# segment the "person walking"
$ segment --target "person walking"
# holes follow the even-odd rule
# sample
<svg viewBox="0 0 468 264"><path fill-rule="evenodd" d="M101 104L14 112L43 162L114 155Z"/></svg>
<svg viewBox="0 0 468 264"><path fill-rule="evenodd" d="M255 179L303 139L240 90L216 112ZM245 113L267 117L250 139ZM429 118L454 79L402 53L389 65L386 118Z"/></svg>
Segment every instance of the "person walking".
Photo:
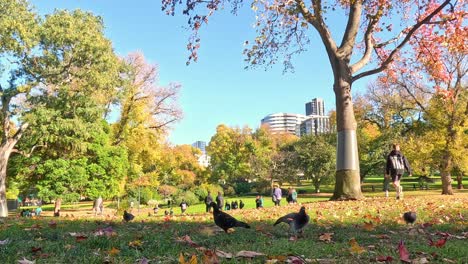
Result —
<svg viewBox="0 0 468 264"><path fill-rule="evenodd" d="M213 197L211 195L211 191L208 191L208 193L206 197L205 198L206 212L211 212L211 204L213 201Z"/></svg>
<svg viewBox="0 0 468 264"><path fill-rule="evenodd" d="M392 144L392 150L387 157L386 168L386 175L390 175L394 187L396 191L396 199L400 199L403 195L403 188L400 184L400 181L405 171L407 171L410 177L412 174L411 168L408 161L405 157L400 150L399 144Z"/></svg>
<svg viewBox="0 0 468 264"><path fill-rule="evenodd" d="M282 191L279 187L278 185L274 185L274 188L272 192L272 199L275 205L276 206L280 206L281 198L282 200Z"/></svg>
<svg viewBox="0 0 468 264"><path fill-rule="evenodd" d="M216 198L216 202L218 206L219 210L223 210L224 204L224 199L221 192L219 191L217 196Z"/></svg>

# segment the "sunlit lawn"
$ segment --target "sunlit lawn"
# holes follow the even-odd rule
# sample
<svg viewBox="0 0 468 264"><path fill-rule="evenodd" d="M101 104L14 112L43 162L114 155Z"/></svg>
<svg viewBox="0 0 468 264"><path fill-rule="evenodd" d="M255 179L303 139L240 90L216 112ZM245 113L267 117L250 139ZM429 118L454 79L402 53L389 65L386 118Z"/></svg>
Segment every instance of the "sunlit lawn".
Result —
<svg viewBox="0 0 468 264"><path fill-rule="evenodd" d="M193 256L202 264L202 259L216 263L210 254L217 251L233 254L233 258L217 257L219 263L270 263L285 263L288 256L298 256L304 261L314 263L367 263L385 259L397 264L400 258L397 246L401 239L409 253L409 258L416 263L468 263L468 193L457 192L454 196L441 196L439 191L417 191L413 197L410 191L403 200L398 201L393 198L375 197L362 201L340 202L317 201L318 198L300 198L313 221L298 240L290 240L287 225L271 226L280 215L299 210L299 205L266 208L262 210L254 209L253 197L243 199L247 209L228 211L234 216L251 224L251 229L237 228L232 234L226 234L213 225L211 214L201 213L205 210L204 205L191 206L187 215L181 216L178 207L173 218L147 216L150 209L142 209L134 222L122 223L120 214L117 218L93 215L89 208L70 211L64 210L64 214L70 213L69 217L30 219L11 217L0 221L0 263L15 263L24 258L41 263L128 263L151 261L148 263L179 263L180 253L187 260ZM401 219L401 213L412 209L419 215L415 226L407 226ZM250 259L234 256L244 250L265 254ZM429 238L436 243L446 238L446 243L438 247L429 245ZM194 243L175 241L187 235ZM266 206L272 205L269 197L265 197ZM354 238L356 242L353 247L349 242ZM72 217L71 212L77 213Z"/></svg>

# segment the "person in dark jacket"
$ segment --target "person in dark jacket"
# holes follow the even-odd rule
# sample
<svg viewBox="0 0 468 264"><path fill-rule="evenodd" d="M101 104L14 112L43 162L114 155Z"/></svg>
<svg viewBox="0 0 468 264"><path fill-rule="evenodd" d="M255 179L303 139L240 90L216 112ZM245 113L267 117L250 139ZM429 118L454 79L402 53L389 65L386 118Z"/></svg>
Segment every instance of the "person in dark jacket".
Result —
<svg viewBox="0 0 468 264"><path fill-rule="evenodd" d="M221 192L219 191L217 196L216 198L216 202L218 206L219 210L223 210L224 204L224 199Z"/></svg>
<svg viewBox="0 0 468 264"><path fill-rule="evenodd" d="M205 198L206 212L211 212L211 204L213 201L213 196L212 198L211 193L209 190L208 193L206 197Z"/></svg>
<svg viewBox="0 0 468 264"><path fill-rule="evenodd" d="M399 144L392 144L392 150L387 157L386 169L385 174L390 175L394 186L396 191L396 199L400 199L403 195L403 188L400 184L401 178L406 170L411 177L412 175L411 168L408 161L405 157L400 150Z"/></svg>

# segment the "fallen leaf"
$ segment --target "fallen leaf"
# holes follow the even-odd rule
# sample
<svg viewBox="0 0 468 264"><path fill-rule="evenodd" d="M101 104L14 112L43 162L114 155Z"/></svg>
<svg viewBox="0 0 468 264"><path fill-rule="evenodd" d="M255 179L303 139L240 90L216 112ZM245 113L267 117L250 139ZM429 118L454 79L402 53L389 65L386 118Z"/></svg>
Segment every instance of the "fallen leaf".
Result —
<svg viewBox="0 0 468 264"><path fill-rule="evenodd" d="M40 247L32 247L31 252L35 253L42 250L42 248Z"/></svg>
<svg viewBox="0 0 468 264"><path fill-rule="evenodd" d="M128 243L129 247L135 248L139 248L143 245L142 244L141 240L135 240L133 241L132 241Z"/></svg>
<svg viewBox="0 0 468 264"><path fill-rule="evenodd" d="M115 255L119 254L120 252L120 250L114 247L112 247L111 250L110 249L107 253L112 256Z"/></svg>
<svg viewBox="0 0 468 264"><path fill-rule="evenodd" d="M366 249L364 248L359 245L355 238L353 238L349 241L350 247L351 245L350 251L351 253L355 253L360 254L366 252Z"/></svg>
<svg viewBox="0 0 468 264"><path fill-rule="evenodd" d="M440 248L444 246L447 240L447 237L445 237L440 239L436 242L433 242L432 239L429 238L429 246L439 247Z"/></svg>
<svg viewBox="0 0 468 264"><path fill-rule="evenodd" d="M219 260L217 254L211 250L205 250L203 257L203 264L219 264Z"/></svg>
<svg viewBox="0 0 468 264"><path fill-rule="evenodd" d="M218 257L230 259L233 258L233 254L232 253L228 253L220 250L216 250L215 252Z"/></svg>
<svg viewBox="0 0 468 264"><path fill-rule="evenodd" d="M305 264L306 262L303 258L296 256L288 256L286 263L287 261L287 263L296 264Z"/></svg>
<svg viewBox="0 0 468 264"><path fill-rule="evenodd" d="M10 242L10 238L9 240L8 238L4 240L0 240L0 245L6 245Z"/></svg>
<svg viewBox="0 0 468 264"><path fill-rule="evenodd" d="M363 229L367 231L373 231L375 228L372 222L372 221L368 222L365 222L363 226Z"/></svg>
<svg viewBox="0 0 468 264"><path fill-rule="evenodd" d="M289 239L289 241L297 241L298 239L298 237L296 236L291 236Z"/></svg>
<svg viewBox="0 0 468 264"><path fill-rule="evenodd" d="M443 262L446 263L458 263L455 261L450 259L444 258L443 257Z"/></svg>
<svg viewBox="0 0 468 264"><path fill-rule="evenodd" d="M400 241L398 245L398 250L400 258L400 260L404 262L411 263L411 259L409 257L409 253L404 244L403 240L400 240Z"/></svg>
<svg viewBox="0 0 468 264"><path fill-rule="evenodd" d="M22 260L18 260L18 264L35 264L36 262L35 260L31 261L23 257L23 258Z"/></svg>
<svg viewBox="0 0 468 264"><path fill-rule="evenodd" d="M187 263L185 260L185 258L184 258L182 253L180 253L179 258L179 263L182 264L197 264L197 259L196 255L192 255L190 260Z"/></svg>
<svg viewBox="0 0 468 264"><path fill-rule="evenodd" d="M186 235L184 235L184 236L176 238L176 242L186 243L191 246L196 248L200 246L199 245L193 241L191 240L190 236Z"/></svg>
<svg viewBox="0 0 468 264"><path fill-rule="evenodd" d="M84 235L79 235L75 237L77 243L78 242L83 241L87 239L88 237Z"/></svg>
<svg viewBox="0 0 468 264"><path fill-rule="evenodd" d="M389 262L393 261L393 258L390 256L378 256L376 259L376 261L381 262Z"/></svg>
<svg viewBox="0 0 468 264"><path fill-rule="evenodd" d="M51 221L48 223L49 227L54 229L57 228L57 223L55 221Z"/></svg>
<svg viewBox="0 0 468 264"><path fill-rule="evenodd" d="M428 259L424 257L422 258L415 259L411 261L411 264L425 264L430 262L427 260Z"/></svg>
<svg viewBox="0 0 468 264"><path fill-rule="evenodd" d="M148 264L149 262L149 260L144 257L142 259L138 259L137 262L139 264Z"/></svg>
<svg viewBox="0 0 468 264"><path fill-rule="evenodd" d="M264 256L265 254L257 252L251 251L239 251L236 255L236 257L240 257L253 258L259 256Z"/></svg>
<svg viewBox="0 0 468 264"><path fill-rule="evenodd" d="M332 242L332 236L335 234L333 233L324 233L320 235L319 238L320 241L323 241L328 243Z"/></svg>

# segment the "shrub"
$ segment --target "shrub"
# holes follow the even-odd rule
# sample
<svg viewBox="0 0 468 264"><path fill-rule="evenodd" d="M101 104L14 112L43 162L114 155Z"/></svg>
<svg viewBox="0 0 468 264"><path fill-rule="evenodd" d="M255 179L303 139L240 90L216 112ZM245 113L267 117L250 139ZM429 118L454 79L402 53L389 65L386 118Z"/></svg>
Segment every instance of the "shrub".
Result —
<svg viewBox="0 0 468 264"><path fill-rule="evenodd" d="M251 189L252 189L252 185L250 183L246 182L237 182L235 185L235 190L236 194L245 194L250 193Z"/></svg>
<svg viewBox="0 0 468 264"><path fill-rule="evenodd" d="M193 192L189 191L178 190L180 191L176 193L175 196L174 201L175 199L175 206L179 206L183 199L184 200L190 205L198 204L199 202L198 198Z"/></svg>
<svg viewBox="0 0 468 264"><path fill-rule="evenodd" d="M226 196L232 196L236 194L234 193L236 193L234 188L232 186L226 185L223 189L225 197Z"/></svg>
<svg viewBox="0 0 468 264"><path fill-rule="evenodd" d="M219 191L223 191L222 187L218 185L212 184L203 184L201 185L196 187L192 190L194 194L198 197L199 201L204 201L204 200L208 193L208 191L211 191L211 195L212 195L214 199L218 192Z"/></svg>
<svg viewBox="0 0 468 264"><path fill-rule="evenodd" d="M160 185L158 189L158 193L163 197L165 198L173 195L178 192L178 189L176 187L168 185Z"/></svg>

